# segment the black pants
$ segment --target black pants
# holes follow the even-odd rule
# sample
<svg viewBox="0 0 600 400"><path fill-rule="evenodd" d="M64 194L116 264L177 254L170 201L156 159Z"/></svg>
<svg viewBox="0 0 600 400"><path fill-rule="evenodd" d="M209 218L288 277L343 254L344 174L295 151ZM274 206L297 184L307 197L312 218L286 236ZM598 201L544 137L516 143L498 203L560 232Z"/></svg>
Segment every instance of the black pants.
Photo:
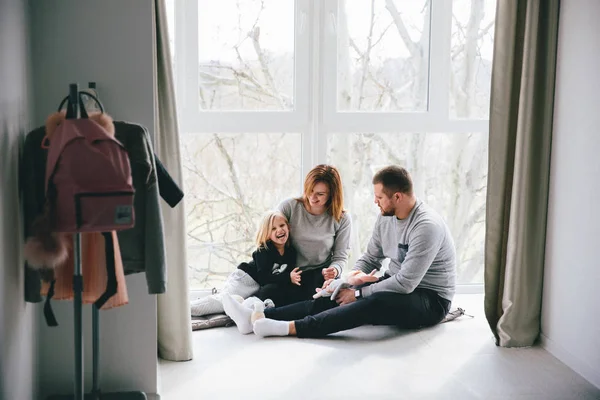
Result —
<svg viewBox="0 0 600 400"><path fill-rule="evenodd" d="M269 284L261 286L256 296L262 300L271 299L274 303L276 307L279 307L307 300L312 299L312 296L316 293L315 289L322 287L324 280L322 273L322 269L309 270L301 273L301 286L292 284L291 281L281 284Z"/></svg>
<svg viewBox="0 0 600 400"><path fill-rule="evenodd" d="M409 294L403 294L388 292L377 292L368 297L359 299L355 302L340 306L329 298L321 298L301 302L282 307L278 307L265 310L265 316L274 320L294 321L297 334L299 338L316 338L325 336L329 334L368 324L377 325L394 325L401 328L412 329L434 325L440 322L450 310L450 301L439 297L436 292L426 289L417 289Z"/></svg>

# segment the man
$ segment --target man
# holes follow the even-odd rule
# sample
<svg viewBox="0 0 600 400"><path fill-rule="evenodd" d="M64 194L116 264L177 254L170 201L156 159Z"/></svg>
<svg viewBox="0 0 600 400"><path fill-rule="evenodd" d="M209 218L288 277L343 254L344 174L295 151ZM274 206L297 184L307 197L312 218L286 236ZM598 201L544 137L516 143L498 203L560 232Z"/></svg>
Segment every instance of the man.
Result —
<svg viewBox="0 0 600 400"><path fill-rule="evenodd" d="M396 166L388 166L377 172L373 179L375 202L381 210L366 251L357 262L345 285L340 285L340 281L328 280L323 287L332 298L322 297L264 311L265 319L261 314L252 316L252 311L228 296L223 297L224 310L236 323L241 333L253 332L260 336L292 336L315 338L367 324L380 325L392 325L410 329L434 325L440 322L448 313L455 290L456 266L454 245L450 232L441 216L414 196L412 180L406 169ZM390 259L389 270L380 279L374 276L385 257Z"/></svg>

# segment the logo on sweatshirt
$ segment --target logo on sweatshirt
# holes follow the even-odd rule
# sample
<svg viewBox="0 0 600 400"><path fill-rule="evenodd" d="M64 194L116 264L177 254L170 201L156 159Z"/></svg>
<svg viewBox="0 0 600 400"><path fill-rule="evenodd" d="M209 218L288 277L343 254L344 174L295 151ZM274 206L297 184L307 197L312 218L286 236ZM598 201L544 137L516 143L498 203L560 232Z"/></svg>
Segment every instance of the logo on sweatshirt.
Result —
<svg viewBox="0 0 600 400"><path fill-rule="evenodd" d="M276 275L280 274L286 270L287 266L287 264L282 264L281 267L278 263L274 263L273 267L272 268L272 274L275 275Z"/></svg>

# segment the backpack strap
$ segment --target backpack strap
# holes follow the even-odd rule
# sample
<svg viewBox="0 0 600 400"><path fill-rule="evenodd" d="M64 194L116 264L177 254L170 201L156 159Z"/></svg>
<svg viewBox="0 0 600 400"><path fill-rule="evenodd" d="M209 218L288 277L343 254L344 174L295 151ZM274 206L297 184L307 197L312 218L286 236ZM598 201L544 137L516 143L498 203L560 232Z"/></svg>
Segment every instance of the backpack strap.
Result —
<svg viewBox="0 0 600 400"><path fill-rule="evenodd" d="M114 244L112 232L103 232L102 234L105 240L106 265L107 275L107 283L105 291L95 302L95 306L99 309L114 295L117 293L118 283L117 284L115 265L115 257Z"/></svg>
<svg viewBox="0 0 600 400"><path fill-rule="evenodd" d="M48 326L53 327L58 326L58 324L50 303L51 298L55 295L55 284L56 280L54 278L51 282L50 287L47 294L46 299L44 306L44 315L46 322Z"/></svg>
<svg viewBox="0 0 600 400"><path fill-rule="evenodd" d="M102 234L105 240L106 267L107 273L107 283L105 291L94 303L97 309L101 309L104 304L114 295L117 293L118 285L116 276L114 242L113 237L111 232L103 232ZM47 325L51 327L59 326L51 306L50 300L52 299L55 293L55 278L51 282L46 298L44 306L44 315Z"/></svg>

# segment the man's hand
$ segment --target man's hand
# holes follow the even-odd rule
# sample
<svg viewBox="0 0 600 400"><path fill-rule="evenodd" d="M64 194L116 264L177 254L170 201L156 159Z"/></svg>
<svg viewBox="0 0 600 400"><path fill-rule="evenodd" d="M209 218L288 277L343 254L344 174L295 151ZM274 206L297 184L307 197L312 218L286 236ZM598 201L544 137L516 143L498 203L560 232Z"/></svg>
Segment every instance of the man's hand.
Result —
<svg viewBox="0 0 600 400"><path fill-rule="evenodd" d="M296 285L301 286L301 275L302 271L297 267L290 273L290 279L292 283Z"/></svg>
<svg viewBox="0 0 600 400"><path fill-rule="evenodd" d="M340 289L336 297L335 298L335 302L336 300L337 304L342 305L348 304L356 301L355 293L355 289Z"/></svg>
<svg viewBox="0 0 600 400"><path fill-rule="evenodd" d="M332 279L327 281L326 281L322 288L316 288L316 292L313 296L314 300L320 297L331 297L332 302L333 301L341 289L348 288L350 285L342 279Z"/></svg>
<svg viewBox="0 0 600 400"><path fill-rule="evenodd" d="M374 276L377 271L378 270L374 270L370 272L372 273L366 274L361 271L354 271L350 272L347 280L351 285L358 286L362 285L366 283L374 282L378 281L378 277Z"/></svg>
<svg viewBox="0 0 600 400"><path fill-rule="evenodd" d="M338 270L336 268L332 267L330 267L322 269L322 274L325 280L334 279L336 278L338 274Z"/></svg>

